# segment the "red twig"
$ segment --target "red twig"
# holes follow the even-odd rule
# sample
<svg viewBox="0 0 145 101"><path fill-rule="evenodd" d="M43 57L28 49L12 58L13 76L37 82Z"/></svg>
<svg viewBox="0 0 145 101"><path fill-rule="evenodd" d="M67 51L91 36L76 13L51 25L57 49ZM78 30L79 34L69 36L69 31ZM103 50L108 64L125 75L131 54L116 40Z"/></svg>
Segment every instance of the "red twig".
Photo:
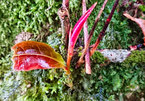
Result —
<svg viewBox="0 0 145 101"><path fill-rule="evenodd" d="M71 73L70 72L69 69L70 71L70 65L71 59L73 55L74 47L78 38L79 34L80 34L81 30L82 29L85 22L93 10L97 4L97 2L96 2L84 13L86 14L82 15L75 25L71 33L71 35L69 35L69 43L68 48L67 59L66 68L68 69L68 73L67 74Z"/></svg>
<svg viewBox="0 0 145 101"><path fill-rule="evenodd" d="M88 48L85 58L85 70L87 74L91 74L91 70L90 61L90 57L89 50ZM88 26L87 21L86 21L83 27L84 31L84 44L86 45L87 44L88 34ZM82 0L82 6L83 10L82 8L83 14L85 14L87 8L86 7L86 0Z"/></svg>
<svg viewBox="0 0 145 101"><path fill-rule="evenodd" d="M105 32L110 22L116 8L119 2L119 0L116 0L114 4L111 12L106 21L102 31L100 33L98 38L93 47L90 51L90 52L91 57L96 50L100 42L104 36L105 34Z"/></svg>
<svg viewBox="0 0 145 101"><path fill-rule="evenodd" d="M93 35L95 29L99 20L102 13L108 1L109 0L105 0L100 10L98 15L95 20L94 24L90 32L87 42L84 43L86 43L85 46L85 47L79 60L77 63L77 67L79 67L81 63L82 64L84 62L83 59L84 55L86 54L89 47L90 42Z"/></svg>

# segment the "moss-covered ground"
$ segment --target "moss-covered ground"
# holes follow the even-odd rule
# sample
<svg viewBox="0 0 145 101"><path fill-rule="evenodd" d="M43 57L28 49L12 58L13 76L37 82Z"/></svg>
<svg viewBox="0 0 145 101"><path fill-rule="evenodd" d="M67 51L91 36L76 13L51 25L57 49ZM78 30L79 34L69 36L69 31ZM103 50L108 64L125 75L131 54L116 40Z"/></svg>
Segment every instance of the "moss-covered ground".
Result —
<svg viewBox="0 0 145 101"><path fill-rule="evenodd" d="M61 32L58 30L61 26L57 14L58 7L61 7L62 0L18 0L1 0L0 3L0 101L6 101L4 100L13 101L94 101L98 100L103 101L125 100L132 101L131 99L134 99L134 101L138 101L145 98L145 52L142 50L138 51L134 51L123 63L112 63L105 58L97 51L91 58L92 75L86 75L83 64L79 69L75 69L76 57L72 60L71 69L71 77L68 77L62 69L40 70L36 70L25 72L17 72L12 69L12 64L11 59L13 52L11 52L11 46L14 45L15 36L22 32L29 32L34 34L33 40L44 42L49 44L59 52L64 58L66 61L66 54L60 40L61 36ZM113 49L126 49L128 46L137 44L143 42L142 38L143 36L141 31L139 27L134 23L126 19L122 14L122 9L118 7L115 12L108 28L106 31L107 34L104 38L99 46L99 49L106 49L104 48ZM105 21L111 11L114 0L108 0L107 5L101 17L94 34L91 43L92 44L94 43L100 31L101 31ZM70 0L70 11L71 23L74 27L74 25L81 15L81 2L78 0ZM92 13L88 20L89 31L93 25L95 18L98 13L101 6L104 0L97 0L98 2L97 6ZM96 0L88 0L87 7L90 7ZM82 31L80 37L84 36ZM47 35L47 38L43 38L43 37ZM120 3L121 6L121 0Z"/></svg>

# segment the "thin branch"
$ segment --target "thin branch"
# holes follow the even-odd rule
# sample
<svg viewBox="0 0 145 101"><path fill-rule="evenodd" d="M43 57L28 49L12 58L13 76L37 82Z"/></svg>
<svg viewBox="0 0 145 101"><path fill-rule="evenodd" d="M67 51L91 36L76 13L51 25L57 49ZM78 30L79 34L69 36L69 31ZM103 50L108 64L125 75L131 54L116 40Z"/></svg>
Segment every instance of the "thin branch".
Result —
<svg viewBox="0 0 145 101"><path fill-rule="evenodd" d="M94 45L94 46L90 51L90 52L91 57L96 50L100 42L105 35L105 32L110 22L116 8L119 2L119 0L116 0L114 4L111 12L106 21L102 31L101 31L97 40Z"/></svg>
<svg viewBox="0 0 145 101"><path fill-rule="evenodd" d="M90 57L89 50L88 48L85 58L85 70L87 74L91 74L91 70L90 61ZM83 27L84 31L84 44L86 45L87 44L88 34L88 26L87 21L86 21ZM82 8L83 14L85 14L87 8L86 7L86 0L82 0L82 4L83 10Z"/></svg>
<svg viewBox="0 0 145 101"><path fill-rule="evenodd" d="M95 29L99 20L102 13L108 1L109 0L105 0L100 10L98 15L95 20L94 24L90 32L89 37L86 43L85 47L79 60L77 63L77 67L81 66L79 65L82 64L84 62L83 59L84 55L86 54L89 47L90 42L93 35Z"/></svg>
<svg viewBox="0 0 145 101"><path fill-rule="evenodd" d="M69 0L63 0L62 5L62 6L63 7L59 8L58 13L59 18L61 22L62 34L62 42L66 45L66 49L68 45L68 41L70 26L70 22L69 9Z"/></svg>

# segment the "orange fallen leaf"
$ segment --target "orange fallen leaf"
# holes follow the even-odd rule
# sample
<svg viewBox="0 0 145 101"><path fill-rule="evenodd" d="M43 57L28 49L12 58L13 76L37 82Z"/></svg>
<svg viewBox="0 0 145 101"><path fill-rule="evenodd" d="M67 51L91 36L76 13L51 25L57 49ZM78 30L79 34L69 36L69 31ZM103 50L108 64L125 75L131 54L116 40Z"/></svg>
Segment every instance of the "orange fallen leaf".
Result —
<svg viewBox="0 0 145 101"><path fill-rule="evenodd" d="M14 64L13 69L17 71L28 71L38 69L45 69L58 68L62 68L67 71L67 69L65 67L65 63L63 59L59 53L55 52L55 50L51 47L48 45L44 43L33 41L24 41L22 42L17 44L12 47L13 52L14 50L14 56L13 54L12 60Z"/></svg>

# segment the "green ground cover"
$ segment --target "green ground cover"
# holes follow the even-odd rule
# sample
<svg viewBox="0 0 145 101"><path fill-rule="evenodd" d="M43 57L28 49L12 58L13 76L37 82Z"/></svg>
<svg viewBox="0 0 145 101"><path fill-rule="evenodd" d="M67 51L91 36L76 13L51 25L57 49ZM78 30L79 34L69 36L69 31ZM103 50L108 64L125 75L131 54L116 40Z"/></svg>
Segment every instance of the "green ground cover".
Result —
<svg viewBox="0 0 145 101"><path fill-rule="evenodd" d="M16 72L12 70L12 65L11 58L13 53L11 51L11 46L14 45L15 36L22 32L29 32L34 34L33 40L41 41L49 44L57 50L64 58L66 60L64 48L60 41L61 35L60 31L58 31L61 26L59 19L57 15L57 11L61 6L62 1L58 0L37 0L33 1L29 0L2 0L0 3L0 68L0 100L19 101L94 101L98 100L103 101L113 101L118 99L121 101L125 99L130 100L129 94L133 98L138 100L141 98L145 98L145 51L134 51L129 58L122 63L111 63L98 52L95 53L91 58L92 75L85 75L84 66L78 69L74 69L75 59L79 57L74 57L71 67L71 73L72 75L69 79L63 70L54 69L48 70L37 70L26 72ZM122 16L122 10L118 7L114 14L109 26L106 32L107 34L104 38L99 46L99 49L109 48L110 49L118 49L122 48L124 49L131 45L134 45L142 42L142 35L141 31L136 24L128 20ZM71 23L74 27L74 25L81 15L81 2L78 0L70 0L70 9ZM105 9L101 17L96 29L91 43L93 44L102 28L106 19L111 11L113 0L109 0ZM89 31L93 25L94 20L104 0L98 0L97 6L92 13L88 20ZM88 0L87 7L90 7L96 0ZM43 40L43 38L48 32L47 38ZM83 32L81 32L81 37L83 36Z"/></svg>

